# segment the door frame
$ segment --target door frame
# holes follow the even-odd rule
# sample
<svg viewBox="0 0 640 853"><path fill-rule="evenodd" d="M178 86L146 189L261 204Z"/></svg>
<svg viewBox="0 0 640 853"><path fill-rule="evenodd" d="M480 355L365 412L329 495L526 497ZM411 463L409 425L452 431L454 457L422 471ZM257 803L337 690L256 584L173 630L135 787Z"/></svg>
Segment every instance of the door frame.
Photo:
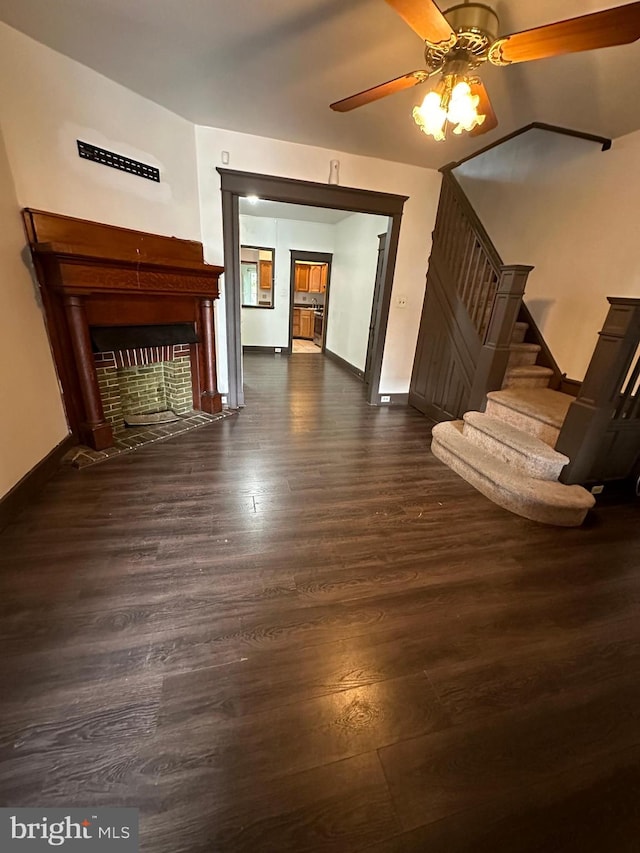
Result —
<svg viewBox="0 0 640 853"><path fill-rule="evenodd" d="M292 354L293 338L293 312L295 300L295 263L298 261L316 261L319 263L328 265L327 278L327 283L325 293L322 344L321 351L325 351L326 325L328 317L328 309L330 294L331 270L333 254L329 253L298 250L290 249L290 300L289 333L289 350Z"/></svg>
<svg viewBox="0 0 640 853"><path fill-rule="evenodd" d="M375 327L370 380L367 390L367 401L373 405L379 405L379 387L403 208L409 197L349 187L312 182L217 167L221 183L225 279L226 324L228 365L228 405L234 409L244 405L242 370L240 274L239 200L240 196L255 195L262 199L311 206L387 216L389 221L379 293L374 293L374 304L379 306Z"/></svg>
<svg viewBox="0 0 640 853"><path fill-rule="evenodd" d="M373 340L375 328L376 315L378 308L378 302L377 295L380 289L380 282L382 271L382 265L384 261L384 255L387 239L387 233L385 232L378 235L378 250L376 270L376 276L374 286L374 295L372 303L368 340L363 380L366 384L370 384L371 365L373 350Z"/></svg>

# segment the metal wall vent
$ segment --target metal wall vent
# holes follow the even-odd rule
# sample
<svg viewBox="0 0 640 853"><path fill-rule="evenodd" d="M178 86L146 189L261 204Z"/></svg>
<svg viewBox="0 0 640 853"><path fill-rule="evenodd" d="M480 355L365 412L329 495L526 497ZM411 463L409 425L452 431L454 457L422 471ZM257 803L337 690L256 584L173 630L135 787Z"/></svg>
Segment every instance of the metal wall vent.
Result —
<svg viewBox="0 0 640 853"><path fill-rule="evenodd" d="M156 182L160 182L160 170L154 167L109 151L79 140L77 140L78 153L81 158L95 162L142 177Z"/></svg>

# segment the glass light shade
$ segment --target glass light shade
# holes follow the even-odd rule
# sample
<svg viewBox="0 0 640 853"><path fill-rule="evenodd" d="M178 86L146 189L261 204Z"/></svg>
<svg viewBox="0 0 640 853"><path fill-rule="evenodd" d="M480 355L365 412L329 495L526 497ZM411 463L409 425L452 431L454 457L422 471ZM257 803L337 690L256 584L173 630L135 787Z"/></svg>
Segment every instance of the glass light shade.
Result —
<svg viewBox="0 0 640 853"><path fill-rule="evenodd" d="M473 95L467 78L451 74L443 76L435 88L426 95L421 105L414 108L413 115L415 121L423 132L438 141L445 139L447 122L453 126L453 133L458 135L483 123L486 117L477 112L480 99L478 95Z"/></svg>
<svg viewBox="0 0 640 853"><path fill-rule="evenodd" d="M414 120L425 134L430 135L436 140L443 140L445 137L444 129L447 118L447 111L441 106L441 96L435 89L426 95L421 105L414 108L413 113Z"/></svg>
<svg viewBox="0 0 640 853"><path fill-rule="evenodd" d="M460 80L453 88L447 114L447 118L450 123L457 126L452 130L456 134L460 134L464 131L469 131L485 120L486 116L477 114L477 109L480 99L478 95L472 95L470 86L466 80Z"/></svg>

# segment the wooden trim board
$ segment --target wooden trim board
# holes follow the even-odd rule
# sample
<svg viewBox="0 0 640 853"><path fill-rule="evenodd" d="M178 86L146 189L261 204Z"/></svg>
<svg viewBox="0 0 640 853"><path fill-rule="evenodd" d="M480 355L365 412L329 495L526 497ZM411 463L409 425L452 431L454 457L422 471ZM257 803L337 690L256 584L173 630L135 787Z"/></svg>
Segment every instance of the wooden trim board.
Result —
<svg viewBox="0 0 640 853"><path fill-rule="evenodd" d="M387 216L389 218L381 279L374 295L376 316L372 347L371 370L367 391L367 399L372 405L377 403L384 347L390 309L391 297L403 208L408 197L356 188L310 182L281 177L217 168L221 181L225 267L225 288L227 344L229 378L228 403L231 408L244 406L242 378L242 352L240 322L239 225L239 197L253 194L263 199Z"/></svg>
<svg viewBox="0 0 640 853"><path fill-rule="evenodd" d="M405 407L409 405L409 394L408 393L379 394L378 397L378 405L384 407L388 407L401 406Z"/></svg>
<svg viewBox="0 0 640 853"><path fill-rule="evenodd" d="M290 355L291 351L289 347L284 346L282 347L250 345L243 345L242 348L243 352L260 353L275 355Z"/></svg>
<svg viewBox="0 0 640 853"><path fill-rule="evenodd" d="M440 172L451 171L471 160L486 153L490 150L511 140L531 130L541 130L593 142L601 146L602 152L610 149L612 145L612 139L593 134L559 126L538 122L532 122L500 138L458 161L453 161L440 168Z"/></svg>
<svg viewBox="0 0 640 853"><path fill-rule="evenodd" d="M357 368L346 360L330 350L325 345L324 351L324 355L332 361L344 369L353 374L363 381L365 372Z"/></svg>
<svg viewBox="0 0 640 853"><path fill-rule="evenodd" d="M0 532L4 529L21 510L36 497L49 479L56 473L63 457L69 449L77 444L77 439L70 433L23 477L5 496L0 499Z"/></svg>

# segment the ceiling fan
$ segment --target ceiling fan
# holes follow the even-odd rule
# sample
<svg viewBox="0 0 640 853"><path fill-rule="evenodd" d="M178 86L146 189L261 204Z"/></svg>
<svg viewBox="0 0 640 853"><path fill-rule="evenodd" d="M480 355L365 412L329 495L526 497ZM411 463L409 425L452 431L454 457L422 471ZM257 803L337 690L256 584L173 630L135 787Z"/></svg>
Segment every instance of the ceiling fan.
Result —
<svg viewBox="0 0 640 853"><path fill-rule="evenodd" d="M441 75L437 84L413 111L413 116L420 129L437 140L443 140L450 126L456 135L466 131L472 136L488 132L498 124L486 90L475 70L487 60L498 67L575 52L630 43L640 38L640 1L534 28L526 31L499 37L499 18L489 6L468 0L441 12L433 0L385 0L425 42L426 69L414 71L331 104L331 110L345 112L422 83L436 75Z"/></svg>

